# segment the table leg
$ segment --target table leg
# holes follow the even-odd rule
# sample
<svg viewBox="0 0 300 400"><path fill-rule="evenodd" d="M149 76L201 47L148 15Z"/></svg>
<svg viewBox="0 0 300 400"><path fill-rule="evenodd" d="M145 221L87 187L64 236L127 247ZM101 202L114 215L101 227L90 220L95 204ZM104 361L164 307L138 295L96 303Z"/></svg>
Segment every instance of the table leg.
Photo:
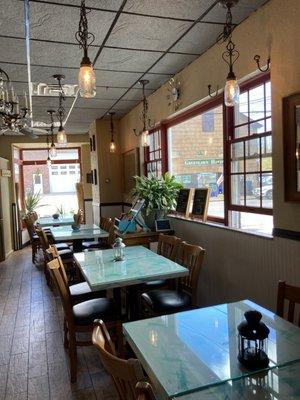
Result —
<svg viewBox="0 0 300 400"><path fill-rule="evenodd" d="M82 239L74 239L73 242L73 251L74 253L78 252L82 252L83 251L82 246Z"/></svg>

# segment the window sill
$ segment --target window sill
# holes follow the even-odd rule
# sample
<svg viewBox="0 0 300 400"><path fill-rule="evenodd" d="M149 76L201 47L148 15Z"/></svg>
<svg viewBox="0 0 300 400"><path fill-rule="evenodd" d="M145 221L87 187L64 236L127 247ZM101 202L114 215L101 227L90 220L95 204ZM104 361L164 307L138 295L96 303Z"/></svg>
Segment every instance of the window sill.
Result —
<svg viewBox="0 0 300 400"><path fill-rule="evenodd" d="M273 240L273 235L269 234L265 234L256 232L248 231L235 228L226 226L224 224L210 221L204 222L200 220L195 219L176 215L170 214L169 213L168 217L174 219L186 221L191 223L200 224L220 229L232 231L247 235L254 236L266 239Z"/></svg>

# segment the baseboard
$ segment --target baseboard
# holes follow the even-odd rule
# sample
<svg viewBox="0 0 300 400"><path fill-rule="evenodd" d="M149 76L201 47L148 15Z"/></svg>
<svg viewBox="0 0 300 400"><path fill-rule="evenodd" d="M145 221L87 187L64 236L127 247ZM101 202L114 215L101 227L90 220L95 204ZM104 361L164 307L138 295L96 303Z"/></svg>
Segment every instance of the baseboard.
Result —
<svg viewBox="0 0 300 400"><path fill-rule="evenodd" d="M288 230L283 229L279 228L274 228L273 231L273 236L276 237L284 238L294 240L300 241L300 232Z"/></svg>
<svg viewBox="0 0 300 400"><path fill-rule="evenodd" d="M7 258L15 251L12 249L7 253L5 254L5 258Z"/></svg>
<svg viewBox="0 0 300 400"><path fill-rule="evenodd" d="M22 249L30 245L30 241L28 241L22 244Z"/></svg>

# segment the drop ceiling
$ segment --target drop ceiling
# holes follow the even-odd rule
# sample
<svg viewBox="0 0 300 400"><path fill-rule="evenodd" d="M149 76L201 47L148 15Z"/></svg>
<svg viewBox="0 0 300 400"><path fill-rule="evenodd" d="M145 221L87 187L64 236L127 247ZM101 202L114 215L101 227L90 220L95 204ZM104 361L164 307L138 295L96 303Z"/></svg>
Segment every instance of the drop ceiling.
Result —
<svg viewBox="0 0 300 400"><path fill-rule="evenodd" d="M91 8L88 18L89 29L95 36L95 40L89 51L90 58L95 61L94 65L97 82L97 96L93 99L77 98L66 124L67 132L78 133L86 133L93 119L105 117L109 111L115 111L117 118L122 117L140 102L142 93L137 81L142 78L146 78L150 81L146 91L147 96L157 89L173 75L189 64L214 44L225 20L225 9L219 5L217 0L86 0L86 6ZM18 94L22 96L24 90L28 90L28 63L30 67L31 82L53 84L52 74L61 73L65 75L65 84L77 84L78 69L82 55L74 36L78 26L81 0L32 0L28 2L29 14L30 38L29 42L30 56L26 47L24 6L26 2L22 0L0 0L0 65L9 75ZM54 97L45 97L32 96L33 120L48 123L47 109L58 106L58 99ZM241 0L233 10L234 23L238 24L269 0ZM65 104L66 114L71 109L74 99L68 98Z"/></svg>

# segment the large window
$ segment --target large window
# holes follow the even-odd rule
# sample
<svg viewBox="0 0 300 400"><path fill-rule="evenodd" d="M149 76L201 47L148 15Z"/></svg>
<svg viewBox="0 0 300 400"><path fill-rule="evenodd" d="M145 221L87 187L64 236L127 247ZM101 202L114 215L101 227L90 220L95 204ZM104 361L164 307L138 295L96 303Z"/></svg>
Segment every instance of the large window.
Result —
<svg viewBox="0 0 300 400"><path fill-rule="evenodd" d="M168 170L187 188L211 187L211 195L208 212L208 219L223 222L227 225L241 229L265 233L271 233L273 228L273 185L272 160L271 85L269 75L265 74L242 85L239 105L233 108L224 107L222 95L215 99L168 121L161 129L167 130L167 147L159 145L159 158L163 158L163 154L168 154ZM155 154L155 146L150 146L149 155ZM151 170L148 160L147 171ZM154 162L154 156L150 156Z"/></svg>
<svg viewBox="0 0 300 400"><path fill-rule="evenodd" d="M41 205L37 210L40 216L51 215L56 212L57 208L62 207L65 212L77 211L78 205L76 191L76 183L80 181L80 150L77 148L70 148L66 149L57 149L57 157L54 158L50 167L46 165L47 154L47 150L43 149L21 149L22 178L21 176L24 197L29 192L39 193L42 196Z"/></svg>
<svg viewBox="0 0 300 400"><path fill-rule="evenodd" d="M169 155L169 170L185 187L192 188L211 187L211 195L208 212L209 216L220 219L224 219L224 173L223 150L223 106L221 104L213 108L187 120L170 127L168 131Z"/></svg>

